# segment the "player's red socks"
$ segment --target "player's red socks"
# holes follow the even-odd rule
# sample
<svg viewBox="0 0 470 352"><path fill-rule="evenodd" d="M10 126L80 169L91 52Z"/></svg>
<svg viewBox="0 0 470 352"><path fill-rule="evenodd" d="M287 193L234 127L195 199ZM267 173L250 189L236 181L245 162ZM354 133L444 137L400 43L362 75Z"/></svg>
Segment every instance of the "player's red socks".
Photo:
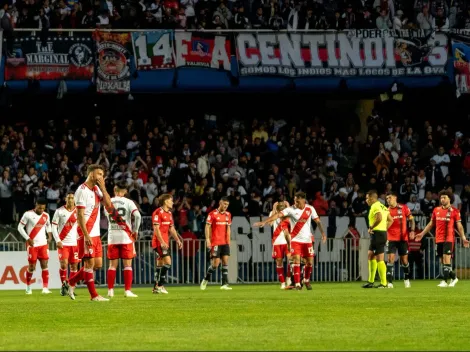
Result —
<svg viewBox="0 0 470 352"><path fill-rule="evenodd" d="M93 269L85 269L83 274L85 282L92 299L98 296L98 294L95 288L94 278L94 274Z"/></svg>
<svg viewBox="0 0 470 352"><path fill-rule="evenodd" d="M300 284L300 264L293 264L292 267L293 265L294 276L294 280L295 284Z"/></svg>
<svg viewBox="0 0 470 352"><path fill-rule="evenodd" d="M285 283L284 273L284 269L283 266L277 266L276 269L279 280L281 283Z"/></svg>
<svg viewBox="0 0 470 352"><path fill-rule="evenodd" d="M76 275L71 275L70 279L69 280L69 285L73 287L75 287L78 282L84 279L84 267L82 266L79 271L74 274Z"/></svg>
<svg viewBox="0 0 470 352"><path fill-rule="evenodd" d="M116 268L113 268L109 267L107 273L107 278L108 288L109 290L114 288L115 281L116 275Z"/></svg>
<svg viewBox="0 0 470 352"><path fill-rule="evenodd" d="M62 282L66 281L67 277L67 270L65 269L66 270L62 269L59 269L59 273L61 282Z"/></svg>
<svg viewBox="0 0 470 352"><path fill-rule="evenodd" d="M30 285L32 280L33 274L33 273L29 271L29 268L26 272L26 283L29 287Z"/></svg>
<svg viewBox="0 0 470 352"><path fill-rule="evenodd" d="M307 264L304 268L304 280L308 282L310 281L311 276L313 268L311 265Z"/></svg>
<svg viewBox="0 0 470 352"><path fill-rule="evenodd" d="M131 289L133 278L133 274L132 267L125 267L123 271L124 279L124 283L125 291L130 291Z"/></svg>
<svg viewBox="0 0 470 352"><path fill-rule="evenodd" d="M43 288L48 288L49 278L49 273L48 269L43 269L42 272L42 278L43 284Z"/></svg>

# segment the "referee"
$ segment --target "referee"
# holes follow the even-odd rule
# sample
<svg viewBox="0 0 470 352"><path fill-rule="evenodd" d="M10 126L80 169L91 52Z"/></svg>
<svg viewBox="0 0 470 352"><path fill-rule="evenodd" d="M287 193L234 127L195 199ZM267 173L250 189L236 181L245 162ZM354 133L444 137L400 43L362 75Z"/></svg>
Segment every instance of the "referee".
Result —
<svg viewBox="0 0 470 352"><path fill-rule="evenodd" d="M393 222L387 207L378 201L378 194L376 190L370 190L366 196L366 201L370 208L368 218L369 223L370 245L368 255L369 278L367 283L362 286L364 288L374 288L374 284L376 272L378 270L380 278L380 284L377 288L387 288L387 280L386 276L387 270L384 260L384 254L387 237L387 229Z"/></svg>

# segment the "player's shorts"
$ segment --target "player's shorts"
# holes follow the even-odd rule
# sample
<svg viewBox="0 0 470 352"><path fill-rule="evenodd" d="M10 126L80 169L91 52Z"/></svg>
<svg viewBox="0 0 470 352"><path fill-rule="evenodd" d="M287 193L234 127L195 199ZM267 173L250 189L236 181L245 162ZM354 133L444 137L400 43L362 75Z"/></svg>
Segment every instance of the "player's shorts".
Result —
<svg viewBox="0 0 470 352"><path fill-rule="evenodd" d="M384 254L385 250L385 246L387 241L387 232L385 231L377 231L375 230L370 236L370 242L369 251L371 251L376 255Z"/></svg>
<svg viewBox="0 0 470 352"><path fill-rule="evenodd" d="M438 257L442 257L444 255L452 255L453 253L454 246L453 242L440 242L442 243L437 243L437 253Z"/></svg>
<svg viewBox="0 0 470 352"><path fill-rule="evenodd" d="M155 252L158 260L158 258L162 258L172 255L170 254L170 250L169 248L165 249L162 248L160 244L157 244L157 248L156 246L154 249Z"/></svg>
<svg viewBox="0 0 470 352"><path fill-rule="evenodd" d="M66 260L71 264L77 263L81 260L79 258L78 247L76 246L65 246L64 244L63 248L58 248L58 253L59 259L60 261L65 260Z"/></svg>
<svg viewBox="0 0 470 352"><path fill-rule="evenodd" d="M395 253L398 249L398 254L399 256L403 256L408 255L408 242L406 241L388 241L388 249L387 253L390 254L395 254Z"/></svg>
<svg viewBox="0 0 470 352"><path fill-rule="evenodd" d="M111 260L120 259L133 259L136 255L134 243L130 243L128 244L108 244L107 251L107 258Z"/></svg>
<svg viewBox="0 0 470 352"><path fill-rule="evenodd" d="M230 246L229 244L226 244L222 245L212 246L210 250L210 257L213 258L220 258L224 256L230 256Z"/></svg>
<svg viewBox="0 0 470 352"><path fill-rule="evenodd" d="M273 245L272 254L272 258L275 259L281 259L290 254L287 244L282 244L278 245Z"/></svg>
<svg viewBox="0 0 470 352"><path fill-rule="evenodd" d="M305 243L297 242L291 242L291 254L294 255L299 255L303 258L313 258L315 253L314 254L314 250L312 242Z"/></svg>
<svg viewBox="0 0 470 352"><path fill-rule="evenodd" d="M102 258L102 245L101 240L99 236L95 236L97 237L91 237L92 242L92 246L87 246L85 243L84 237L81 238L77 240L78 251L80 259L85 258Z"/></svg>
<svg viewBox="0 0 470 352"><path fill-rule="evenodd" d="M36 247L31 246L27 246L28 260L28 262L32 263L36 263L38 259L41 260L48 260L49 258L49 252L48 245L45 245Z"/></svg>

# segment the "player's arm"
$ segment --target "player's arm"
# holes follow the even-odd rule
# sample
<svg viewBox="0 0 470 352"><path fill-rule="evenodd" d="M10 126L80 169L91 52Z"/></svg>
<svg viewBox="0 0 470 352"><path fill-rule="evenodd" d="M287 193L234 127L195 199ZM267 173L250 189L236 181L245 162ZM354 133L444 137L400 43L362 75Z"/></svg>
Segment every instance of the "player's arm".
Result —
<svg viewBox="0 0 470 352"><path fill-rule="evenodd" d="M226 228L226 241L228 245L230 245L231 235L231 224L228 224Z"/></svg>
<svg viewBox="0 0 470 352"><path fill-rule="evenodd" d="M169 231L172 236L177 243L179 249L182 249L182 246L183 244L174 226L171 226Z"/></svg>
<svg viewBox="0 0 470 352"><path fill-rule="evenodd" d="M212 225L208 223L206 223L205 230L206 247L209 248L211 248L211 241L212 229Z"/></svg>
<svg viewBox="0 0 470 352"><path fill-rule="evenodd" d="M131 212L132 219L132 236L133 236L135 240L137 240L139 228L140 228L142 217L139 211L138 210L136 206Z"/></svg>
<svg viewBox="0 0 470 352"><path fill-rule="evenodd" d="M464 228L463 227L461 221L457 221L456 224L457 230L459 235L463 242L464 247L468 247L469 246L469 242L466 237L465 234Z"/></svg>
<svg viewBox="0 0 470 352"><path fill-rule="evenodd" d="M320 230L322 238L322 242L325 243L327 239L322 223L319 217L316 217L314 220L317 225L319 230Z"/></svg>
<svg viewBox="0 0 470 352"><path fill-rule="evenodd" d="M374 217L374 221L373 224L370 224L369 229L369 233L372 233L373 229L377 226L379 225L382 220L382 213L381 211L377 211Z"/></svg>
<svg viewBox="0 0 470 352"><path fill-rule="evenodd" d="M284 229L283 233L284 233L285 240L286 240L289 252L290 252L291 246L291 237L289 232L288 229Z"/></svg>
<svg viewBox="0 0 470 352"><path fill-rule="evenodd" d="M389 212L387 215L387 230L392 226L393 222L393 218Z"/></svg>
<svg viewBox="0 0 470 352"><path fill-rule="evenodd" d="M63 245L59 237L58 228L59 217L59 213L57 210L54 214L54 216L52 222L52 234L54 239L56 243L58 248L62 248L63 246Z"/></svg>
<svg viewBox="0 0 470 352"><path fill-rule="evenodd" d="M434 221L432 218L430 221L422 231L421 233L416 234L415 239L415 241L421 241L422 237L428 233L434 226Z"/></svg>
<svg viewBox="0 0 470 352"><path fill-rule="evenodd" d="M17 229L20 234L26 241L28 245L33 246L34 244L34 242L29 236L25 230L25 228L24 228L28 220L25 214L23 216L18 225Z"/></svg>
<svg viewBox="0 0 470 352"><path fill-rule="evenodd" d="M408 217L408 218L410 222L410 239L413 240L414 240L415 236L416 223L414 217L410 214Z"/></svg>
<svg viewBox="0 0 470 352"><path fill-rule="evenodd" d="M85 242L88 246L92 245L91 237L90 237L86 227L85 212L85 208L78 208L77 206L77 222L79 227L83 234L85 241Z"/></svg>
<svg viewBox="0 0 470 352"><path fill-rule="evenodd" d="M50 217L49 216L46 224L46 230L48 237L47 241L48 241L49 244L52 240L52 230L50 221Z"/></svg>
<svg viewBox="0 0 470 352"><path fill-rule="evenodd" d="M275 213L275 214L267 218L266 220L254 223L253 226L254 227L264 227L267 223L271 223L278 219L283 218L281 217L286 216L281 212L277 213Z"/></svg>
<svg viewBox="0 0 470 352"><path fill-rule="evenodd" d="M167 249L168 248L168 244L164 242L160 229L160 227L159 223L154 223L154 232L159 242L160 242L163 249Z"/></svg>

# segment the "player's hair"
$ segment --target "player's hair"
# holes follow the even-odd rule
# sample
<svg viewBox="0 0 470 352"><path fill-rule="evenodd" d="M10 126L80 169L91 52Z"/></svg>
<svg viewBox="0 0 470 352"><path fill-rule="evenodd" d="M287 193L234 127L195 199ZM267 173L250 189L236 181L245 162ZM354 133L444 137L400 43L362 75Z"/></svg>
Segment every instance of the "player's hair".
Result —
<svg viewBox="0 0 470 352"><path fill-rule="evenodd" d="M105 170L103 166L98 164L92 164L87 167L87 175L88 175L92 172L99 169L100 171L101 169L104 173Z"/></svg>
<svg viewBox="0 0 470 352"><path fill-rule="evenodd" d="M445 196L449 197L451 203L453 203L454 199L452 198L454 198L453 194L446 190L441 190L439 193L439 199L443 196Z"/></svg>
<svg viewBox="0 0 470 352"><path fill-rule="evenodd" d="M36 204L39 205L47 205L47 200L44 198L39 198L36 200Z"/></svg>
<svg viewBox="0 0 470 352"><path fill-rule="evenodd" d="M398 197L397 193L394 191L390 191L388 192L387 192L386 196L391 196Z"/></svg>
<svg viewBox="0 0 470 352"><path fill-rule="evenodd" d="M286 207L285 203L283 202L279 202L281 203L278 203L276 207L276 211L279 212L285 209Z"/></svg>
<svg viewBox="0 0 470 352"><path fill-rule="evenodd" d="M167 193L166 194L162 194L158 199L159 201L159 205L162 206L164 205L165 201L173 197L171 194Z"/></svg>
<svg viewBox="0 0 470 352"><path fill-rule="evenodd" d="M66 193L66 197L71 194L72 195L74 195L74 192L73 191L69 191Z"/></svg>
<svg viewBox="0 0 470 352"><path fill-rule="evenodd" d="M300 192L297 192L295 193L295 197L301 199L306 199L306 193L304 192L298 191Z"/></svg>
<svg viewBox="0 0 470 352"><path fill-rule="evenodd" d="M224 197L221 197L220 201L223 202L221 201L226 202L230 202L228 197L227 196L223 196Z"/></svg>
<svg viewBox="0 0 470 352"><path fill-rule="evenodd" d="M121 181L117 183L115 186L117 189L122 191L125 190L127 191L128 190L128 186L126 182L125 181Z"/></svg>
<svg viewBox="0 0 470 352"><path fill-rule="evenodd" d="M378 197L378 193L377 190L369 190L367 193L367 194L369 197L373 196Z"/></svg>

